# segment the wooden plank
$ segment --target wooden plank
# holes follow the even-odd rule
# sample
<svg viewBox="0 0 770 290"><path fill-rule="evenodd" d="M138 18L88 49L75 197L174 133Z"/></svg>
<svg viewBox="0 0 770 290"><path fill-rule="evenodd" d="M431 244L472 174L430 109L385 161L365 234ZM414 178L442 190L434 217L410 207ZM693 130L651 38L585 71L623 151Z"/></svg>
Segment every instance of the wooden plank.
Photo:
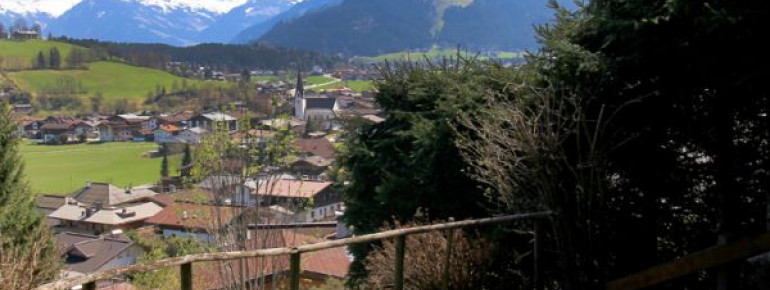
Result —
<svg viewBox="0 0 770 290"><path fill-rule="evenodd" d="M608 290L625 290L640 289L652 286L699 271L707 269L730 262L740 260L770 251L770 232L756 237L749 238L711 248L692 254L671 262L652 267L642 271L610 282L606 285Z"/></svg>
<svg viewBox="0 0 770 290"><path fill-rule="evenodd" d="M396 250L394 278L395 281L394 290L403 290L404 286L404 263L405 249L406 245L405 244L406 236L403 235L396 238Z"/></svg>
<svg viewBox="0 0 770 290"><path fill-rule="evenodd" d="M292 252L292 248L276 248L248 251L220 252L191 255L180 257L165 259L146 264L134 265L126 267L108 270L60 280L35 288L40 290L69 289L73 286L110 278L116 276L151 271L161 268L177 266L187 263L192 263L212 261L224 261L245 258L266 257L288 255ZM542 212L528 213L497 217L444 223L440 224L393 230L332 241L300 246L296 249L301 253L318 251L333 248L342 247L353 244L372 242L385 239L395 238L399 236L468 227L502 223L519 220L548 218L553 213L549 211Z"/></svg>

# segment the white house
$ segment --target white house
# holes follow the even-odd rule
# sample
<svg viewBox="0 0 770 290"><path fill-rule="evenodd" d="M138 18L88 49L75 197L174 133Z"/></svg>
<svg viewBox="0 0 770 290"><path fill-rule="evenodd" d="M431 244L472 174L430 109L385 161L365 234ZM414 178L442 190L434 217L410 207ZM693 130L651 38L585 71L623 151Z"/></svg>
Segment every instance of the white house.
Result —
<svg viewBox="0 0 770 290"><path fill-rule="evenodd" d="M186 129L180 132L178 136L179 139L183 140L188 143L195 144L201 143L200 142L204 135L208 133L209 132L205 129L199 127L195 127L195 128Z"/></svg>

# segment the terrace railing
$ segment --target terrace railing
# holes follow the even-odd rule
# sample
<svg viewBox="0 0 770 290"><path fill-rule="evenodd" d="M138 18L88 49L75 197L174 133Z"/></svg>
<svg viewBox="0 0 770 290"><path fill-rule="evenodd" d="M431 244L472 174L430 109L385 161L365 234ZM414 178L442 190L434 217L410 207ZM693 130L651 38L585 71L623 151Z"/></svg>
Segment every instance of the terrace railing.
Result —
<svg viewBox="0 0 770 290"><path fill-rule="evenodd" d="M198 254L160 260L155 262L108 270L60 280L38 287L37 290L67 289L79 285L85 290L95 290L97 281L111 278L117 276L151 271L168 267L180 267L181 290L193 290L193 263L202 262L223 261L247 258L268 257L290 255L290 289L298 290L300 286L301 262L301 254L313 252L356 244L373 242L388 239L396 239L396 250L395 273L393 289L402 290L404 286L404 259L407 236L437 231L447 231L447 254L443 262L442 275L442 284L444 289L448 289L452 242L452 231L456 229L486 225L498 224L520 220L533 220L535 225L533 253L534 265L533 278L535 289L542 289L542 281L540 266L543 232L543 223L553 214L549 211L488 218L442 223L438 224L386 231L377 233L289 248L277 248L246 251L221 252Z"/></svg>

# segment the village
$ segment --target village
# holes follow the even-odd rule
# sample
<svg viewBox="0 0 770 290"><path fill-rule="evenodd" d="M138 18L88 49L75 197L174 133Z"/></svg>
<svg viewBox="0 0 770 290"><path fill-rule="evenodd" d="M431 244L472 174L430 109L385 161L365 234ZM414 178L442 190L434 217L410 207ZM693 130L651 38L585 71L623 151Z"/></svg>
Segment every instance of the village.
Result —
<svg viewBox="0 0 770 290"><path fill-rule="evenodd" d="M348 237L351 232L341 219L345 209L340 190L328 173L330 167L334 166L336 153L346 122L353 120L372 123L383 122L373 98L342 89L318 93L304 90L302 73L297 73L297 86L285 92L285 101L291 105L291 113L269 118L254 117L244 106L233 106L228 110L168 112L140 112L114 115L62 116L35 117L23 115L25 107L15 106L19 116L18 134L40 146L51 146L80 143L137 142L158 144L158 150L149 152L151 157L160 158L171 151L185 152L185 161L169 175L159 176L157 183L123 187L100 180L81 180L83 187L67 195L46 194L38 198L37 207L46 217L66 262L62 271L63 277L72 277L135 264L149 250L136 240L191 239L219 250L251 250L265 248L288 247ZM239 173L244 161L230 157L225 169L206 176L194 176L195 165L190 156L212 135L226 138L215 142L228 142L239 146L267 150L271 143L280 142L276 135L291 135L292 156L281 166L265 166L252 176L244 177ZM346 276L352 258L343 247L310 254L302 270L305 285L321 285L331 278L343 280ZM287 261L270 261L272 269L266 272L250 271L249 281L273 281L280 284L288 268ZM196 282L196 289L226 289L225 279L201 279ZM108 281L99 281L99 287L130 287L128 280L119 277ZM219 264L200 264L199 272L218 272ZM239 243L232 232L235 227L245 230L246 234Z"/></svg>

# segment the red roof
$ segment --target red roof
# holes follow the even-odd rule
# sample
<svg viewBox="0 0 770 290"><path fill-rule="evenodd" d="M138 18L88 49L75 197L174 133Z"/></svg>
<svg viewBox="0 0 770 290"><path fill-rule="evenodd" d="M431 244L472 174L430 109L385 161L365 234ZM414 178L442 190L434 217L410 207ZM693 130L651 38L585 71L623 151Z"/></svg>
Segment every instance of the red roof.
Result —
<svg viewBox="0 0 770 290"><path fill-rule="evenodd" d="M316 156L319 156L328 159L334 159L335 151L333 145L325 138L308 138L306 139L298 139L295 144L298 150L305 153L310 153Z"/></svg>
<svg viewBox="0 0 770 290"><path fill-rule="evenodd" d="M226 206L221 206L205 205L190 203L173 203L151 218L146 221L147 224L176 228L193 229L214 229L222 227L230 223L237 215L240 209Z"/></svg>
<svg viewBox="0 0 770 290"><path fill-rule="evenodd" d="M315 196L332 185L332 182L302 181L304 180L289 180L279 179L277 180L271 180L260 182L257 189L251 193L263 196L283 197L302 198L310 198Z"/></svg>

